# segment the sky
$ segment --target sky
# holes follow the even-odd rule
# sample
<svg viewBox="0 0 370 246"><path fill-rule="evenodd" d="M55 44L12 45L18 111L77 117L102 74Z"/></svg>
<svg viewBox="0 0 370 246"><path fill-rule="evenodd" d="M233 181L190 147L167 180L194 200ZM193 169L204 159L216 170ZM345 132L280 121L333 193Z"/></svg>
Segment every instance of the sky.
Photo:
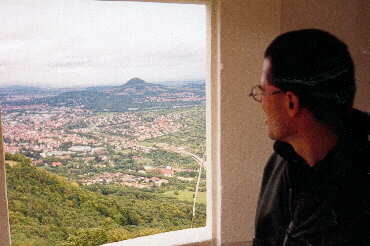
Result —
<svg viewBox="0 0 370 246"><path fill-rule="evenodd" d="M150 82L196 80L200 80L205 78L206 59L205 55L206 35L206 9L204 5L186 4L146 3L113 1L79 0L0 0L0 7L0 70L0 87L15 85L20 85L44 87L65 87L107 85L121 85L135 76Z"/></svg>

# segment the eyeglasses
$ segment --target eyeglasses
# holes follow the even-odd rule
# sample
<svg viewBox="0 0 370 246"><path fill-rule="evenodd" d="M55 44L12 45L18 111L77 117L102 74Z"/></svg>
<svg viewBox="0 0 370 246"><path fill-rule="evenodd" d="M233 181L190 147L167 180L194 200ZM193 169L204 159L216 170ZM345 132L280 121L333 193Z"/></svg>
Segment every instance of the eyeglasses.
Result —
<svg viewBox="0 0 370 246"><path fill-rule="evenodd" d="M252 87L251 92L250 91L249 96L253 98L256 101L261 103L262 101L262 96L274 95L277 94L284 93L284 91L280 90L278 90L270 92L265 92L263 88L259 85L255 85L257 86Z"/></svg>

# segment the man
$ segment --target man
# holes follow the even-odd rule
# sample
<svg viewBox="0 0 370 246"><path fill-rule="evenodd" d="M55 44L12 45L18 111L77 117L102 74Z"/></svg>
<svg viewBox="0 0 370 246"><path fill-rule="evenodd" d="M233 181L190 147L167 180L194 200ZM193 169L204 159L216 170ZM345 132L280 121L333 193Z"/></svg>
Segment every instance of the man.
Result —
<svg viewBox="0 0 370 246"><path fill-rule="evenodd" d="M254 87L249 95L262 104L270 139L276 140L273 153L265 167L256 215L256 228L254 246L361 246L370 245L370 181L369 174L370 146L368 138L370 131L370 116L352 108L356 89L353 62L346 45L329 33L314 29L307 29L285 33L276 38L266 50L260 85Z"/></svg>

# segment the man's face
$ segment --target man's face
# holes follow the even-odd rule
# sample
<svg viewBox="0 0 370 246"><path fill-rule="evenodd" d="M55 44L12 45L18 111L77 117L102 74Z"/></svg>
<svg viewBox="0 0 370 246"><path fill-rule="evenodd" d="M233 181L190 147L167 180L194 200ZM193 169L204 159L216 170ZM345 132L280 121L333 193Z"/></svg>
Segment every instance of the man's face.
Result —
<svg viewBox="0 0 370 246"><path fill-rule="evenodd" d="M289 129L288 125L289 119L286 111L284 106L285 100L285 94L283 93L271 95L271 92L281 90L271 84L271 64L270 60L265 58L263 64L260 86L267 95L262 96L262 108L265 114L266 118L265 122L268 127L268 134L271 139L276 140L284 141L289 135Z"/></svg>

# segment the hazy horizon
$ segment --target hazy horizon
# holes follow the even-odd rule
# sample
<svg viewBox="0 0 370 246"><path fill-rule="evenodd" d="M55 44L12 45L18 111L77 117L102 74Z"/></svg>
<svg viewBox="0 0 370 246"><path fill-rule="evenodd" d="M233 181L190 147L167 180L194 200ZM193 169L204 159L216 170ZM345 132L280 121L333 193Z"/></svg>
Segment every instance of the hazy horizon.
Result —
<svg viewBox="0 0 370 246"><path fill-rule="evenodd" d="M90 84L80 85L72 86L74 85L68 86L58 86L56 85L48 86L24 84L12 84L6 85L0 84L0 89L10 88L15 87L35 88L46 89L66 89L71 88L71 89L94 87L105 86L109 87L110 86L121 86L128 82L129 81L125 81L125 82L114 83L108 84L100 84L96 85ZM171 84L175 85L179 84L188 83L205 82L205 79L196 79L192 80L181 80L161 81L146 81L144 82L164 85L171 85Z"/></svg>
<svg viewBox="0 0 370 246"><path fill-rule="evenodd" d="M26 0L1 0L0 5L0 20L3 24L0 34L0 87L17 86L24 86L48 88L61 88L118 85L123 84L133 77L138 77L148 82L155 83L173 81L191 81L204 80L206 67L205 62L205 6L192 4L139 3L114 1L110 2L90 0L61 0L57 1L41 0L30 1Z"/></svg>

